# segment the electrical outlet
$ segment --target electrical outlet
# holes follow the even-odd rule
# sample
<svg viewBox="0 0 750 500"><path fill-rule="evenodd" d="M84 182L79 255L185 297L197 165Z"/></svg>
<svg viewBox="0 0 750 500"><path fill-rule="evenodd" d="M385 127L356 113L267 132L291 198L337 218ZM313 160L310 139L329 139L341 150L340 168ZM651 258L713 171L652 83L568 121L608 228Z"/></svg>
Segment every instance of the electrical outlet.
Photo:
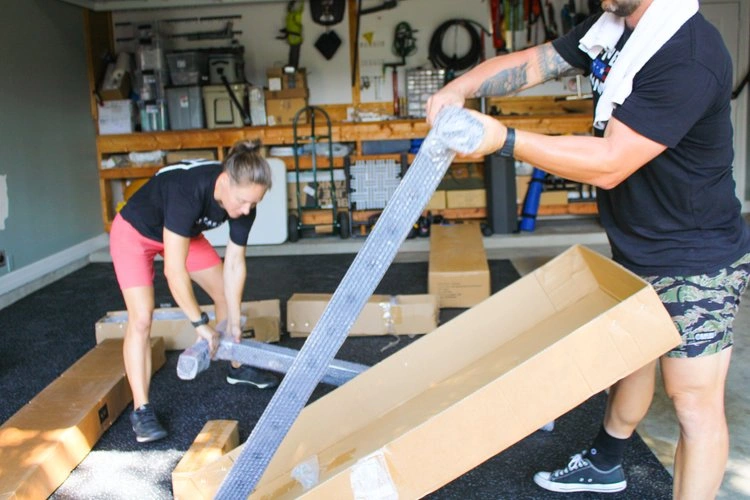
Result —
<svg viewBox="0 0 750 500"><path fill-rule="evenodd" d="M5 267L7 264L6 255L5 250L0 250L0 268Z"/></svg>

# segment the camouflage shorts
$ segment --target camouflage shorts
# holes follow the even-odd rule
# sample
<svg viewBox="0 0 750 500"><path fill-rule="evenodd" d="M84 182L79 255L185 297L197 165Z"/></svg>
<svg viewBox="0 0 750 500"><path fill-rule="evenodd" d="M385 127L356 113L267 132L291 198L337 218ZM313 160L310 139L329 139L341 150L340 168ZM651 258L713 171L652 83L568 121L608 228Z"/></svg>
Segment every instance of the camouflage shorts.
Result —
<svg viewBox="0 0 750 500"><path fill-rule="evenodd" d="M667 353L667 357L688 358L714 354L733 345L733 325L741 297L747 286L750 278L750 252L728 267L714 273L694 276L644 276L645 280L651 283L674 322L682 338L682 344Z"/></svg>

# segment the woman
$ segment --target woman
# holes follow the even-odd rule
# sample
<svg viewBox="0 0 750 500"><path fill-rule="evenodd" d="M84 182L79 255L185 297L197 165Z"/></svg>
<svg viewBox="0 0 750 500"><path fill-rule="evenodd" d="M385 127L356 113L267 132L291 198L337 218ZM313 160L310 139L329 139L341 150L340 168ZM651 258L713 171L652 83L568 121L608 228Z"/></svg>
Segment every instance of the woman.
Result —
<svg viewBox="0 0 750 500"><path fill-rule="evenodd" d="M272 184L270 167L259 153L259 142L237 142L222 163L213 161L186 161L163 168L131 197L113 222L110 234L110 248L116 275L124 298L129 318L123 350L126 371L133 395L133 411L129 417L138 442L151 442L166 437L167 433L158 420L148 397L151 371L150 334L154 301L154 260L157 254L163 256L165 276L174 299L195 327L198 336L208 341L213 355L218 347L219 335L208 323L208 316L200 309L193 292L192 282L197 283L211 298L215 305L216 323L226 320L228 334L238 342L241 336L240 307L246 274L245 248L249 233L256 216L256 207ZM229 383L248 383L260 388L274 387L279 383L275 376L244 366L230 366ZM223 262L201 232L219 226L228 219L230 236Z"/></svg>

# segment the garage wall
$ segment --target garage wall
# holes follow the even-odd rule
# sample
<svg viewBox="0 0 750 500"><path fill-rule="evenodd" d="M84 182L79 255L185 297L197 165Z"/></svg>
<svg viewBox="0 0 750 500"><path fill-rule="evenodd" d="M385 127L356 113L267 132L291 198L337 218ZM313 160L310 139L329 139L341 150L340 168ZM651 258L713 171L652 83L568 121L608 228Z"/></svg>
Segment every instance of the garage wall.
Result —
<svg viewBox="0 0 750 500"><path fill-rule="evenodd" d="M36 267L36 274L44 274L44 267L58 269L93 245L104 243L99 197L95 150L95 135L89 107L82 9L56 0L4 0L0 20L0 149L0 248L6 251L10 265L0 268L0 296L13 285L25 281L17 279Z"/></svg>

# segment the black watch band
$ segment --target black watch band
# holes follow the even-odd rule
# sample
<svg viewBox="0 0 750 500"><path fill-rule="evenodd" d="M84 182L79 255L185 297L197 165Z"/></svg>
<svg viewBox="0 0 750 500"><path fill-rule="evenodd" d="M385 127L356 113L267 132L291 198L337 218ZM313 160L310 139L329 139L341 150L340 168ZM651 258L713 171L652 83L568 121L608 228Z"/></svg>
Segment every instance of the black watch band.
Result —
<svg viewBox="0 0 750 500"><path fill-rule="evenodd" d="M206 312L202 312L199 320L195 321L191 321L192 326L196 328L200 326L205 325L209 323L209 317L207 313Z"/></svg>
<svg viewBox="0 0 750 500"><path fill-rule="evenodd" d="M507 130L505 142L499 152L500 156L505 157L513 157L514 153L515 137L515 129L511 127L508 127Z"/></svg>

